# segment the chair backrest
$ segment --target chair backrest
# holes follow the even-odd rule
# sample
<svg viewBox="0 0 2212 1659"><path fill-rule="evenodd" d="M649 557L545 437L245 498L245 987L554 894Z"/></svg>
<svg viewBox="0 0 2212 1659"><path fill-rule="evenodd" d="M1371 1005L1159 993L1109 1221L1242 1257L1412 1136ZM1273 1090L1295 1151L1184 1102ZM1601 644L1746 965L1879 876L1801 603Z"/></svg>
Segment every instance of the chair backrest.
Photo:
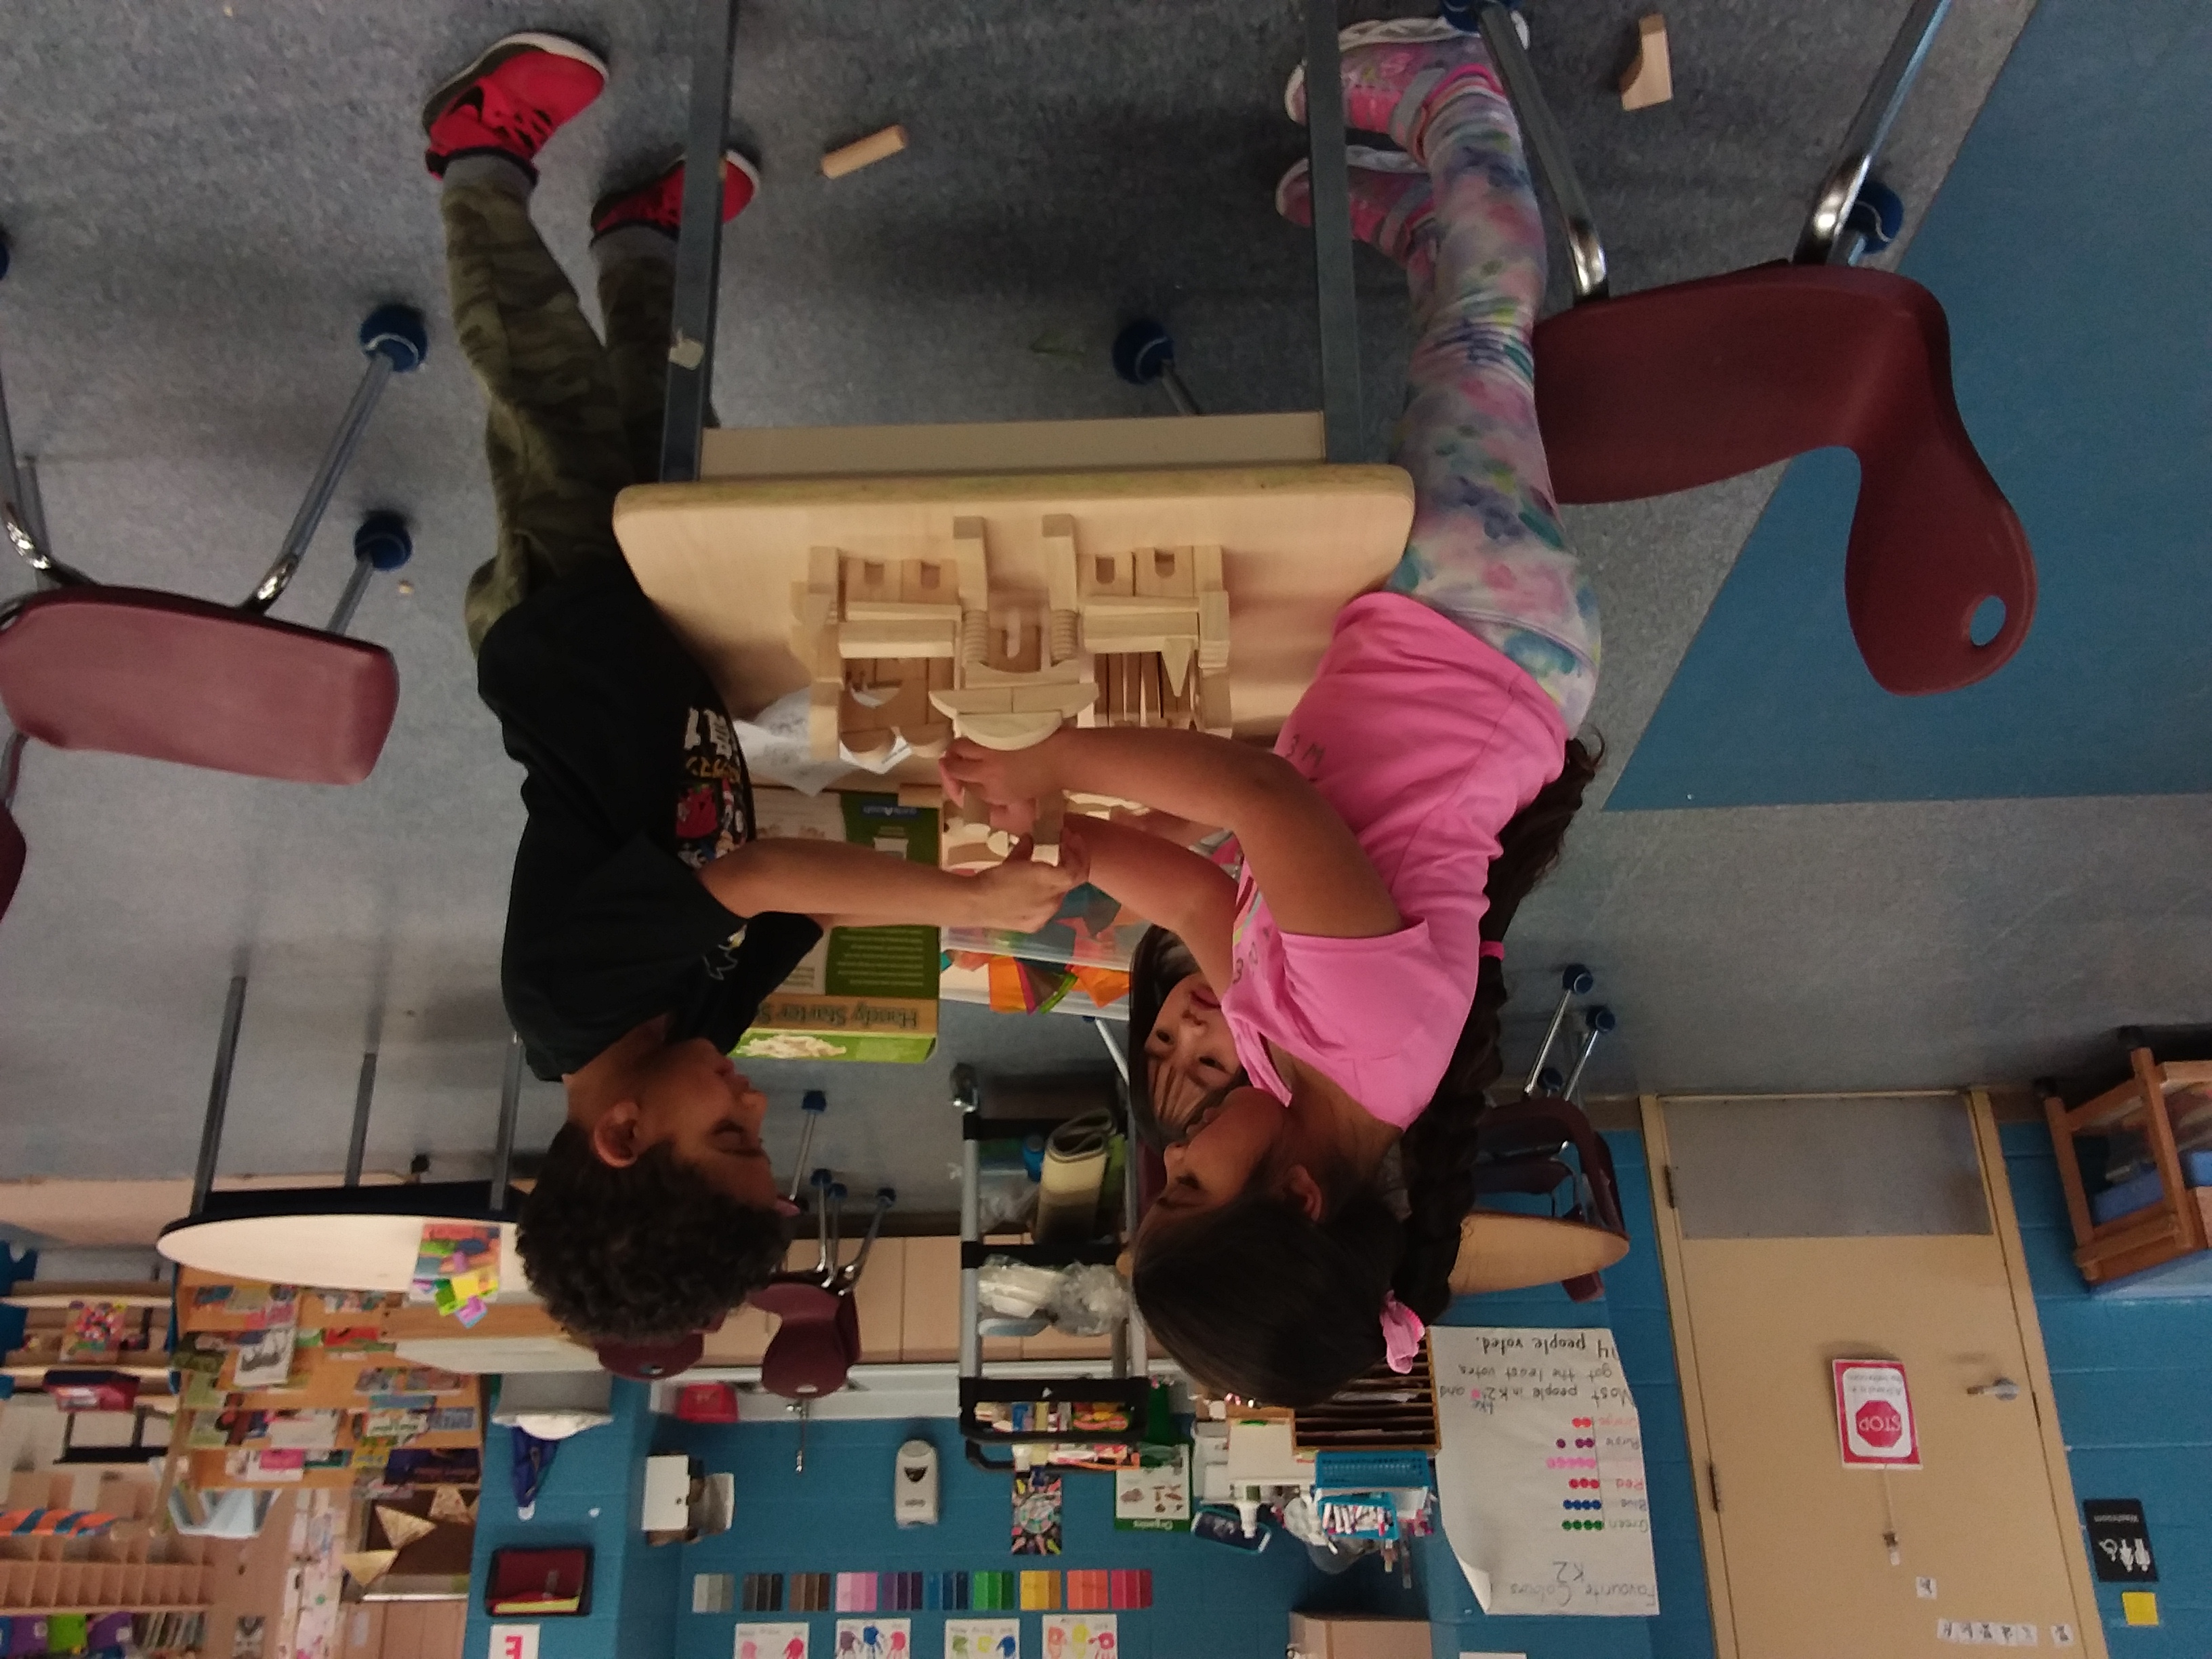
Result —
<svg viewBox="0 0 2212 1659"><path fill-rule="evenodd" d="M1817 448L1843 446L1857 454L1862 475L1845 570L1845 600L1855 639L1873 678L1892 693L1915 695L1958 689L1995 672L2024 641L2035 607L2036 574L2024 531L1967 436L1954 400L1947 322L1939 302L1921 285L1888 272L1853 268L1771 265L1577 306L1540 324L1534 342L1537 410L1559 500L1573 504L1618 501L1668 494L1732 477ZM1977 647L1969 630L1978 608L1994 597L2005 610L1994 636Z"/></svg>
<svg viewBox="0 0 2212 1659"><path fill-rule="evenodd" d="M390 654L379 647L173 594L131 588L77 586L31 596L0 619L0 700L16 729L54 747L115 752L266 778L332 784L358 783L372 771L391 726L398 700L398 673Z"/></svg>
<svg viewBox="0 0 2212 1659"><path fill-rule="evenodd" d="M763 1311L778 1316L781 1322L763 1356L761 1382L764 1389L784 1398L809 1399L842 1389L860 1353L857 1308L848 1288L842 1293L824 1287L817 1275L786 1273L754 1292L749 1300Z"/></svg>

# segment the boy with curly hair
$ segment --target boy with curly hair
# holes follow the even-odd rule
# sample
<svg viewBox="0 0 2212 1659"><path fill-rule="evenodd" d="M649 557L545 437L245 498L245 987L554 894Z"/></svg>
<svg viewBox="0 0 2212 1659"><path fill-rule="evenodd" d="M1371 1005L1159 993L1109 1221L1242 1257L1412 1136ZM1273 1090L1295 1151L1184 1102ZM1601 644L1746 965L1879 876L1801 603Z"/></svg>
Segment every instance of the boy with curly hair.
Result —
<svg viewBox="0 0 2212 1659"><path fill-rule="evenodd" d="M939 922L1029 928L1042 925L1085 869L1079 845L1054 868L1019 859L972 879L824 842L757 839L746 763L712 684L669 630L623 562L611 523L617 492L656 476L682 190L681 164L595 205L591 248L607 331L603 345L529 217L538 151L605 88L606 64L577 41L533 32L504 38L434 92L424 112L428 170L440 179L455 331L489 398L487 453L500 521L495 554L469 582L465 613L483 698L500 720L507 751L522 765L527 822L517 852L501 971L505 1006L536 1075L564 1082L568 1111L520 1219L522 1265L549 1311L577 1336L602 1343L653 1344L709 1327L779 1267L788 1228L759 1132L767 1102L726 1057L763 1001L832 923ZM722 159L724 222L741 212L759 187L752 165L732 150Z"/></svg>

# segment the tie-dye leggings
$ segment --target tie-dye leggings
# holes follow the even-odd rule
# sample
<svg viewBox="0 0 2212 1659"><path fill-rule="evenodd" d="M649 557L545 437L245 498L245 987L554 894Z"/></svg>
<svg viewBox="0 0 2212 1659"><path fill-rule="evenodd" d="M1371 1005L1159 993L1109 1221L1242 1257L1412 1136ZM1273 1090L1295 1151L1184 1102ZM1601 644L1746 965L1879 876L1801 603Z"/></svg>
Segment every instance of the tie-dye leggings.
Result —
<svg viewBox="0 0 2212 1659"><path fill-rule="evenodd" d="M1524 668L1558 703L1571 732L1584 720L1595 690L1601 646L1595 596L1563 535L1535 416L1530 341L1545 286L1545 236L1514 113L1488 73L1454 82L1422 136L1435 199L1435 218L1419 232L1408 270L1420 333L1409 361L1407 403L1396 432L1394 459L1413 477L1418 501L1407 552L1386 584L1440 611Z"/></svg>

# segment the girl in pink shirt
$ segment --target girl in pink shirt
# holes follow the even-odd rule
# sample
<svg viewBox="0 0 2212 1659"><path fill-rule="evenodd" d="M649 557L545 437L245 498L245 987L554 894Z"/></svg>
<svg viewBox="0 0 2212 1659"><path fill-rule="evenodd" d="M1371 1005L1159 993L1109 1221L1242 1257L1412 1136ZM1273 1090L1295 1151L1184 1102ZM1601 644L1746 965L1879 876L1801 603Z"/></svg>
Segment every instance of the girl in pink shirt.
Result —
<svg viewBox="0 0 2212 1659"><path fill-rule="evenodd" d="M1420 331L1395 458L1414 479L1417 509L1406 556L1382 592L1354 599L1272 754L1194 732L1066 729L1037 748L1007 754L958 744L945 763L948 780L1013 804L1060 788L1120 794L1175 816L1174 830L1217 823L1236 832L1244 860L1238 879L1168 840L1127 825L1085 824L1093 879L1160 925L1141 946L1130 1036L1139 1121L1171 1132L1167 1186L1139 1231L1133 1285L1150 1330L1202 1382L1280 1405L1322 1400L1380 1360L1409 1355L1422 1322L1442 1315L1473 1185L1473 1119L1497 1075L1503 934L1518 902L1555 858L1595 764L1573 738L1595 689L1600 642L1594 598L1561 534L1535 421L1528 341L1545 283L1543 234L1512 114L1480 40L1437 20L1405 20L1346 30L1343 68L1349 125L1393 136L1403 153L1354 152L1354 228L1407 266ZM1310 210L1303 166L1278 188L1279 207L1296 219ZM1291 112L1303 117L1303 82L1292 78Z"/></svg>

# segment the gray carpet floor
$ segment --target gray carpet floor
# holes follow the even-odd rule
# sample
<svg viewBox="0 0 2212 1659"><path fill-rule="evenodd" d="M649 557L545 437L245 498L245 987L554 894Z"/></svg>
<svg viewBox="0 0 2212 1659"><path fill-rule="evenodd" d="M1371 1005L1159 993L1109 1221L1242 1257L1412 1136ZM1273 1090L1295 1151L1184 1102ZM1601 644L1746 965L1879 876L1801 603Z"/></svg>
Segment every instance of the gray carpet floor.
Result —
<svg viewBox="0 0 2212 1659"><path fill-rule="evenodd" d="M556 252L580 274L587 204L681 131L688 7L674 3L380 3L15 0L0 58L0 211L15 258L0 293L0 344L20 447L34 455L60 552L105 578L235 598L267 562L360 368L351 331L374 302L406 298L432 316L431 362L392 387L283 614L319 622L337 593L358 513L395 507L416 526L410 594L380 581L356 625L398 654L405 690L379 772L354 791L286 788L93 756L33 753L17 808L33 848L25 885L0 932L0 1175L169 1174L189 1168L226 980L252 975L227 1169L333 1167L366 1040L383 1048L374 1163L487 1146L505 1036L495 983L518 781L473 691L458 599L493 536L477 392L445 323L435 193L419 161L418 100L439 76L507 27L559 27L591 38L616 66L608 95L548 149L536 212ZM1309 408L1317 398L1309 249L1270 210L1272 182L1302 147L1279 101L1300 27L1290 0L1146 0L1079 9L993 0L760 1L742 20L732 128L762 160L767 187L726 243L716 396L730 423L793 424L1164 413L1164 403L1111 377L1104 349L1121 319L1150 311L1176 331L1186 379L1210 410ZM1570 954L1596 965L1624 1028L1595 1073L1600 1089L1884 1086L2027 1075L2154 1003L2207 895L2176 849L2203 836L2205 805L2185 798L2128 810L2071 801L1586 817L1566 865L1516 932L1516 1030L1541 1018L1545 979ZM1609 88L1628 52L1636 0L1534 0L1534 55L1583 168L1623 289L1778 258L1905 2L1683 0L1668 7L1678 95L1662 108L1624 115ZM1773 482L1762 476L1670 500L1573 516L1605 605L1609 659L1596 720L1619 760L1632 750ZM1099 1063L1081 1024L955 1014L937 1065L835 1072L833 1162L934 1202L949 1192L944 1069L959 1057L1005 1071ZM2028 9L2028 0L1959 8L1894 141L1886 172L1924 209ZM1360 251L1368 410L1381 444L1407 339L1396 272ZM814 170L823 149L896 119L913 137L906 155L834 184ZM558 1091L531 1090L525 1144L550 1133ZM816 1074L763 1067L780 1109ZM2100 855L2126 861L2124 896L2090 877Z"/></svg>

